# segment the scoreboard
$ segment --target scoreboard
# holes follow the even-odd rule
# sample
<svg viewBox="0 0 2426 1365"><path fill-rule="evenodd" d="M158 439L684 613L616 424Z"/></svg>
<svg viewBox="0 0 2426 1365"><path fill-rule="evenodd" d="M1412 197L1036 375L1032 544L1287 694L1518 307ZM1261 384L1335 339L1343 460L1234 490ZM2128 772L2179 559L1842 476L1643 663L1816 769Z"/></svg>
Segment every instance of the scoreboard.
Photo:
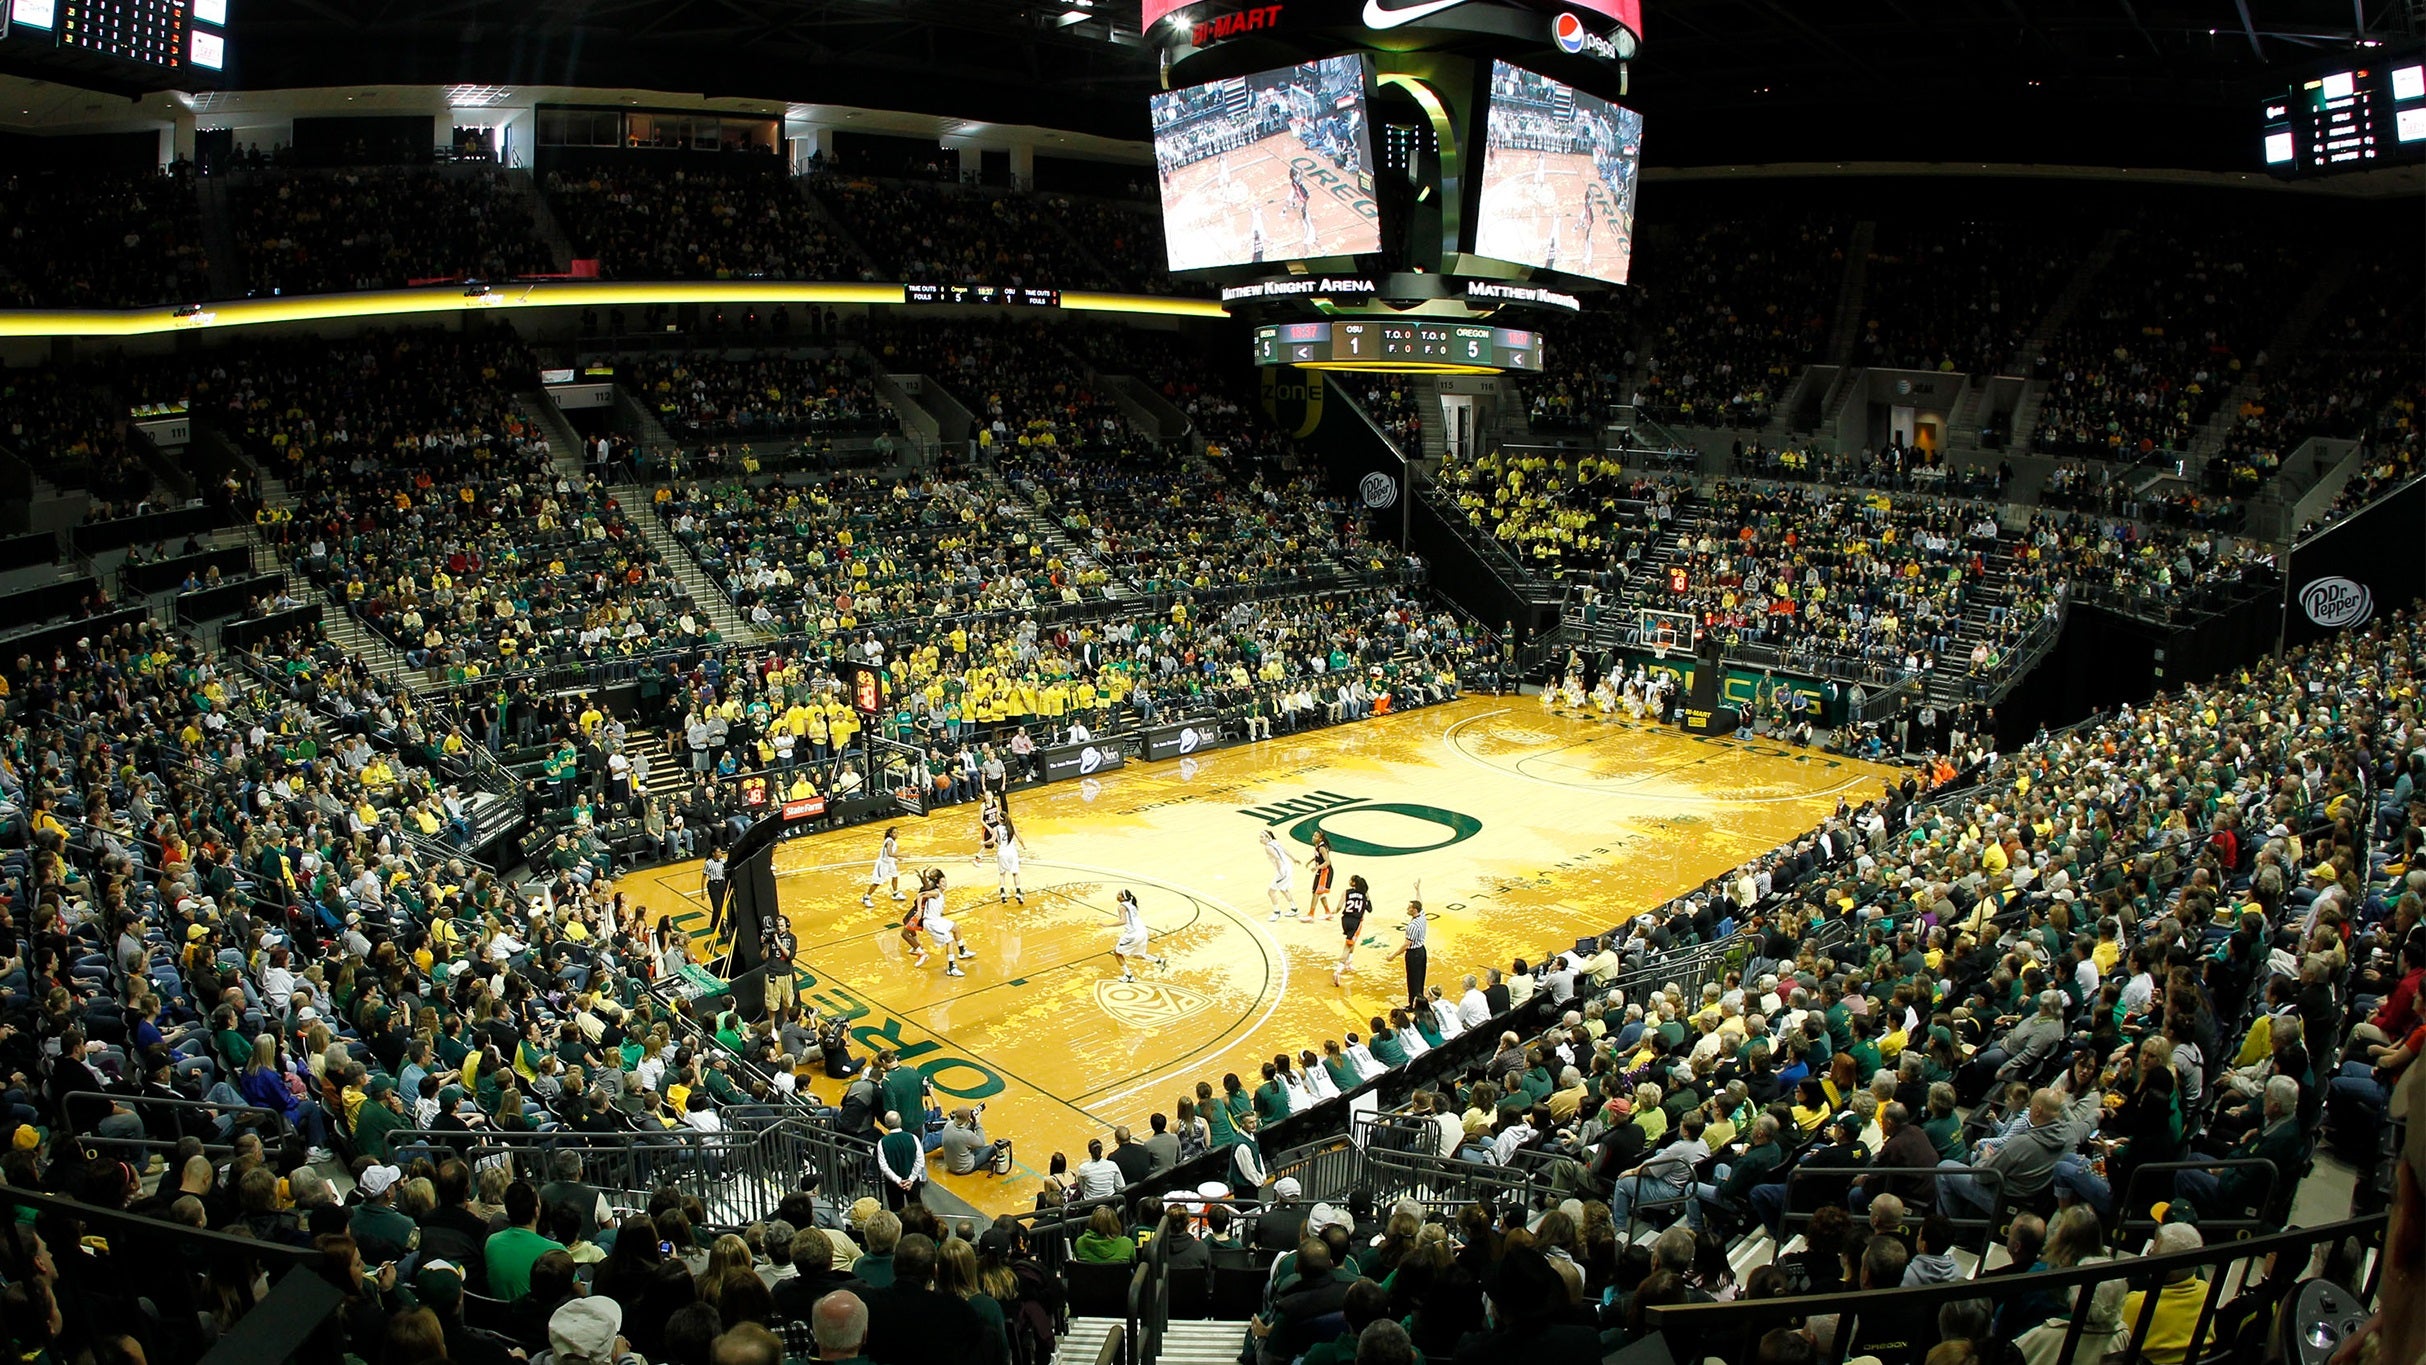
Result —
<svg viewBox="0 0 2426 1365"><path fill-rule="evenodd" d="M186 0L61 0L58 9L58 40L61 46L85 50L112 59L140 65L173 68L183 64L189 31Z"/></svg>
<svg viewBox="0 0 2426 1365"><path fill-rule="evenodd" d="M1541 334L1535 331L1489 325L1428 320L1341 319L1316 322L1266 324L1254 330L1255 362L1260 366L1292 365L1311 369L1453 373L1538 372L1541 368Z"/></svg>
<svg viewBox="0 0 2426 1365"><path fill-rule="evenodd" d="M2426 160L2426 61L2414 55L2377 66L2328 70L2299 83L2285 94L2267 97L2262 106L2262 160L2267 169L2279 175L2294 177L2364 170L2397 162Z"/></svg>
<svg viewBox="0 0 2426 1365"><path fill-rule="evenodd" d="M61 63L98 60L101 69L138 68L178 81L223 70L228 59L227 23L230 0L7 0L6 21L0 29L20 52L47 46Z"/></svg>

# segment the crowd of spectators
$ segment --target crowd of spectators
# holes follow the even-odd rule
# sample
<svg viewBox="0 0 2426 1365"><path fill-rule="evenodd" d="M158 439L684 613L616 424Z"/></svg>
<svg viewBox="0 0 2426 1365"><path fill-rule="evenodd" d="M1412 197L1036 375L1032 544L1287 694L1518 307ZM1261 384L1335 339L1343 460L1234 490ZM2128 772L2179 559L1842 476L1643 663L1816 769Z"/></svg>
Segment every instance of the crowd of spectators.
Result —
<svg viewBox="0 0 2426 1365"><path fill-rule="evenodd" d="M1866 317L1853 354L1857 364L1981 376L2016 361L2033 327L2088 252L2089 236L2070 223L1977 217L1932 222L1900 217L1881 218L1865 272Z"/></svg>
<svg viewBox="0 0 2426 1365"><path fill-rule="evenodd" d="M2030 441L2033 451L2135 462L2183 452L2216 406L2257 359L2289 304L2313 274L2314 262L2299 236L2270 221L2150 218L2143 219L2100 276L2102 287L2093 291L2035 361L2034 375L2049 382Z"/></svg>
<svg viewBox="0 0 2426 1365"><path fill-rule="evenodd" d="M1758 426L1767 422L1786 385L1823 344L1843 278L1848 223L1825 214L1783 214L1713 223L1674 248L1674 259L1656 266L1645 262L1642 307L1648 326L1637 346L1643 372L1632 400L1655 420L1700 426Z"/></svg>
<svg viewBox="0 0 2426 1365"><path fill-rule="evenodd" d="M2284 359L2267 358L2252 374L2252 391L2241 400L2205 473L2206 488L2245 497L2264 485L2303 441L2313 436L2346 439L2396 433L2404 409L2392 406L2400 399L2415 400L2422 363L2426 365L2426 318L2418 301L2426 288L2418 260L2395 256L2355 263L2339 294L2311 326L2303 343Z"/></svg>
<svg viewBox="0 0 2426 1365"><path fill-rule="evenodd" d="M1080 572L1034 550L1023 527L1004 527L981 491L958 479L906 480L848 477L753 484L745 479L660 487L653 497L669 528L751 624L767 635L847 634L869 623L998 611L1035 610L1040 602L1072 601L1086 584Z"/></svg>
<svg viewBox="0 0 2426 1365"><path fill-rule="evenodd" d="M1063 447L1132 449L1141 444L1126 429L1110 398L1093 390L1056 340L1056 330L1046 323L1006 319L938 323L883 321L870 327L867 346L889 373L919 373L945 386L976 419L971 439L980 453Z"/></svg>
<svg viewBox="0 0 2426 1365"><path fill-rule="evenodd" d="M514 410L510 389L536 369L515 341L399 332L316 346L311 363L291 354L264 353L220 379L207 399L294 495L291 505L261 510L260 529L293 568L400 650L409 664L464 677L547 663L629 656L712 634L597 478L572 474L554 464L547 441Z"/></svg>
<svg viewBox="0 0 2426 1365"><path fill-rule="evenodd" d="M533 697L525 679L509 681L496 714L468 722L475 739L515 752L555 751L550 789L534 795L569 829L594 828L629 863L703 857L717 841L738 835L770 802L820 796L834 800L910 786L937 808L1038 780L1041 749L1079 737L1184 719L1213 719L1243 737L1260 739L1447 699L1467 687L1498 688L1506 677L1499 655L1471 624L1415 595L1376 587L1207 606L1183 598L1175 609L1103 612L1083 619L1057 619L1043 611L1001 610L945 619L904 618L781 638L770 647L717 646L641 667L635 715L582 717L571 704ZM847 748L862 727L834 666L843 659L876 664L890 675L894 710L872 723L877 735L905 747L876 772ZM684 766L689 780L661 797L638 733L661 733L666 760Z"/></svg>
<svg viewBox="0 0 2426 1365"><path fill-rule="evenodd" d="M1642 559L1660 530L1673 520L1677 500L1691 492L1687 479L1628 476L1620 460L1592 455L1511 454L1495 449L1446 463L1436 479L1475 528L1496 538L1532 570L1552 579L1608 587Z"/></svg>
<svg viewBox="0 0 2426 1365"><path fill-rule="evenodd" d="M823 437L871 433L885 428L888 411L867 377L845 352L758 352L695 352L679 356L648 355L625 357L617 362L619 382L678 440L747 439L799 435Z"/></svg>
<svg viewBox="0 0 2426 1365"><path fill-rule="evenodd" d="M1639 577L1629 598L1635 605L1691 613L1704 631L1733 644L1771 645L1790 660L1885 658L1899 660L1905 674L1927 674L1952 663L1958 635L1975 634L1969 665L1984 672L2000 650L2052 614L2052 602L2016 599L1993 559L2001 559L1995 510L1986 504L1722 481L1677 520L1677 552ZM1975 604L1983 608L1985 632L1965 632L1966 618Z"/></svg>
<svg viewBox="0 0 2426 1365"><path fill-rule="evenodd" d="M1412 384L1395 377L1386 376L1357 385L1357 396L1372 419L1400 450L1411 457L1421 455L1423 419L1419 412L1418 393Z"/></svg>
<svg viewBox="0 0 2426 1365"><path fill-rule="evenodd" d="M1110 275L1102 284L1118 290L1154 294L1185 294L1206 292L1203 286L1172 277L1160 217L1151 206L1085 197L1053 196L1048 205L1062 226Z"/></svg>
<svg viewBox="0 0 2426 1365"><path fill-rule="evenodd" d="M129 409L115 367L55 365L0 369L0 443L55 486L86 490L100 504L131 504L153 491L156 477L130 446L127 431Z"/></svg>
<svg viewBox="0 0 2426 1365"><path fill-rule="evenodd" d="M1207 469L1166 453L1154 458L1058 448L1005 450L999 463L1003 476L1080 547L1107 584L1122 583L1148 595L1216 588L1278 588L1324 567L1379 570L1391 568L1398 556L1367 541L1365 518L1344 499L1326 493L1317 478L1276 476L1257 471Z"/></svg>
<svg viewBox="0 0 2426 1365"><path fill-rule="evenodd" d="M1435 1043L1546 997L1550 1027L1505 1031L1487 1060L1430 1083L1368 1134L1369 1151L1402 1150L1439 1187L1499 1189L1502 1202L1453 1214L1306 1204L1294 1182L1273 1182L1246 1234L1300 1258L1278 1267L1248 1347L1283 1356L1328 1332L1311 1293L1366 1296L1346 1318L1398 1322L1425 1352L1464 1354L1515 1314L1532 1344L1586 1360L1654 1334L1646 1308L1939 1283L2116 1261L2116 1278L2071 1294L1991 1294L1926 1326L1868 1312L1842 1341L1832 1314L1779 1330L1760 1358L2055 1359L2078 1320L2086 1359L2122 1348L2149 1307L2148 1358L2196 1357L2203 1282L2132 1283L2130 1252L2180 1253L2239 1229L2280 1228L2320 1134L2372 1161L2392 1091L2426 1041L2418 984L2426 963L2419 899L2416 722L2396 699L2414 686L2420 627L2405 616L1992 758L1979 786L1927 800L1908 784L1592 943L1559 947L1377 1021L1365 1052ZM1212 1101L1217 1123L1288 1106L1299 1085L1339 1069L1311 1059ZM1460 1269L1480 1247L1525 1288L1489 1321ZM2228 1301L2213 1330L2228 1340L2248 1313ZM1693 951L1717 940L1744 947L1724 960ZM2273 1299L2253 1294L2262 1333Z"/></svg>
<svg viewBox="0 0 2426 1365"><path fill-rule="evenodd" d="M0 176L0 237L8 247L0 256L0 307L105 308L196 301L209 296L209 270L191 165L181 162L170 175L24 171Z"/></svg>
<svg viewBox="0 0 2426 1365"><path fill-rule="evenodd" d="M254 295L321 293L400 286L417 281L499 280L558 268L536 235L532 215L502 171L484 168L449 171L394 167L236 176L228 195L231 232L244 251L247 292Z"/></svg>
<svg viewBox="0 0 2426 1365"><path fill-rule="evenodd" d="M862 276L861 258L776 167L764 172L667 170L628 166L549 172L542 183L554 212L578 259L596 259L602 276L619 279L738 279L847 280Z"/></svg>
<svg viewBox="0 0 2426 1365"><path fill-rule="evenodd" d="M1636 360L1631 341L1639 325L1638 300L1632 290L1595 302L1595 307L1561 324L1555 340L1544 347L1542 371L1537 375L1516 377L1516 387L1525 400L1529 426L1540 431L1591 430L1609 418L1616 406L1631 401L1632 394L1622 387Z"/></svg>
<svg viewBox="0 0 2426 1365"><path fill-rule="evenodd" d="M838 220L873 257L863 278L939 284L982 284L1036 288L1087 287L1099 281L1102 273L1063 226L1068 200L1035 194L981 192L915 182L882 182L836 176L817 179L816 190Z"/></svg>

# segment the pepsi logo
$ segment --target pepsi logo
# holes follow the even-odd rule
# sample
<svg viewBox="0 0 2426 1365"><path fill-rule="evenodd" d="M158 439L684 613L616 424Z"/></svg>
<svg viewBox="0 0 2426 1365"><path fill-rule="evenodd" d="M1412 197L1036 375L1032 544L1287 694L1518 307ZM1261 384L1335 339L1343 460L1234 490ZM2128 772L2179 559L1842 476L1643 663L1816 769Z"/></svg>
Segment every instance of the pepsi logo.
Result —
<svg viewBox="0 0 2426 1365"><path fill-rule="evenodd" d="M1591 31L1579 17L1570 12L1562 12L1553 19L1552 34L1554 43L1562 51L1571 55L1588 53L1603 60L1622 60L1631 53L1620 49L1619 42ZM1620 29L1619 37L1623 39L1625 31Z"/></svg>

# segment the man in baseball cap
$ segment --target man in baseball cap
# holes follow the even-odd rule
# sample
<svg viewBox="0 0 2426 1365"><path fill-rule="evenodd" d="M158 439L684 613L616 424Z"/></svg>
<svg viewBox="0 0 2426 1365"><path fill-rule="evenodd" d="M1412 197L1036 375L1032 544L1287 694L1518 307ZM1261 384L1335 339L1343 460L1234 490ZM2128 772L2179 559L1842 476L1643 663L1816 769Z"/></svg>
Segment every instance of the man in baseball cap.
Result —
<svg viewBox="0 0 2426 1365"><path fill-rule="evenodd" d="M418 1247L419 1231L414 1221L395 1208L395 1190L403 1175L399 1167L392 1165L374 1165L365 1169L355 1182L360 1200L349 1219L348 1231L356 1239L365 1262L374 1265L401 1259Z"/></svg>

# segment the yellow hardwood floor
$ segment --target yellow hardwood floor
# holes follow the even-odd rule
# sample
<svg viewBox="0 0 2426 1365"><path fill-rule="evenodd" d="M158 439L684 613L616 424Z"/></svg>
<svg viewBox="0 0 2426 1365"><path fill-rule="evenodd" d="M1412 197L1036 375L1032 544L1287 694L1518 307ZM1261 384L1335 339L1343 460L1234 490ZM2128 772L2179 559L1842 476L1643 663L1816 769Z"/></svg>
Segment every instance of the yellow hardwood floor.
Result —
<svg viewBox="0 0 2426 1365"><path fill-rule="evenodd" d="M904 908L879 890L872 908L860 904L883 825L793 839L775 850L781 900L799 938L802 997L825 1011L850 1014L862 1048L893 1047L928 1074L946 1106L983 1101L989 1136L1015 1138L1019 1169L1010 1177L950 1180L955 1192L988 1212L1027 1209L1053 1151L1084 1161L1086 1141L1127 1123L1139 1133L1196 1081L1235 1071L1253 1088L1261 1061L1358 1030L1404 996L1401 966L1388 961L1418 882L1431 917L1431 980L1456 992L1466 972L1540 954L1622 921L1813 827L1842 797L1858 804L1895 770L1750 739L1704 740L1649 724L1544 709L1537 697L1473 697L1444 705L1014 793L1010 810L1024 845L1023 903L998 901L994 860L977 866L975 806L898 822L902 869L944 869L951 913L978 956L949 978L939 957L915 968L897 935ZM1374 900L1344 989L1331 981L1343 940L1336 922L1272 921L1260 833L1269 826L1299 861L1292 897L1302 914L1311 880L1303 865L1317 827L1329 836L1338 868L1332 904L1352 873L1366 877ZM622 884L649 915L705 927L697 862L636 873ZM1134 890L1165 966L1124 985L1112 955L1119 889Z"/></svg>

